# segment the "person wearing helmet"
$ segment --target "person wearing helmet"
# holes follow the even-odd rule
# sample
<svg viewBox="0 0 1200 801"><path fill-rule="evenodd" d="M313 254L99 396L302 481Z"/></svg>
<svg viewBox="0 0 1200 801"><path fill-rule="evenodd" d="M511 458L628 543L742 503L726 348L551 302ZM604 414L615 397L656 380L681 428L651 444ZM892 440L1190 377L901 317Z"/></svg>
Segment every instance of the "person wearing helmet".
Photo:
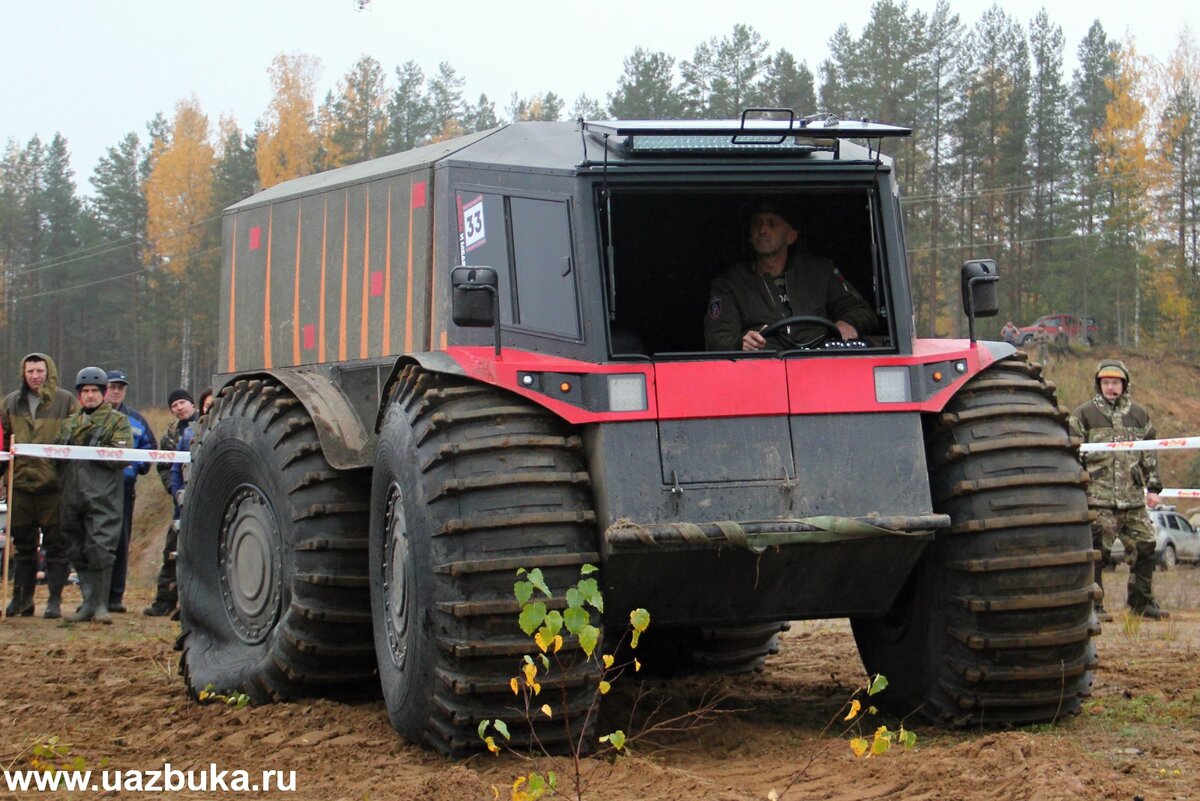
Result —
<svg viewBox="0 0 1200 801"><path fill-rule="evenodd" d="M105 461L61 460L58 465L62 482L60 517L72 561L79 576L84 602L70 619L73 623L92 620L103 623L111 623L108 604L113 568L122 527L123 473L128 460ZM81 409L65 420L58 440L59 444L118 449L133 447L133 435L128 418L104 400L108 379L107 373L99 367L86 367L77 374L75 384Z"/></svg>
<svg viewBox="0 0 1200 801"><path fill-rule="evenodd" d="M1133 613L1152 619L1165 619L1170 615L1158 606L1152 592L1155 552L1155 534L1147 509L1157 506L1162 488L1155 451L1116 450L1081 453L1081 460L1089 475L1087 493L1089 509L1097 514L1092 526L1093 546L1101 551L1102 560L1095 565L1095 581L1102 589L1102 568L1109 558L1113 542L1119 537L1128 553L1136 554L1127 589L1127 604ZM1095 396L1071 412L1070 421L1071 432L1085 443L1101 443L1156 439L1157 435L1146 409L1130 400L1131 380L1128 368L1119 360L1100 361L1095 373ZM1096 610L1102 620L1112 620L1099 601Z"/></svg>
<svg viewBox="0 0 1200 801"><path fill-rule="evenodd" d="M46 561L46 581L50 596L42 616L51 619L60 617L61 595L69 574L67 548L59 524L59 478L52 460L25 456L15 462L8 524L15 552L13 594L6 615L32 616L34 612L34 593L38 568L39 530L42 551ZM0 425L4 432L3 449L9 450L11 443L50 444L56 441L65 419L78 409L73 393L60 388L57 368L52 358L45 353L33 352L24 357L21 363L20 388L6 396L0 406ZM5 476L9 463L0 461L0 477Z"/></svg>

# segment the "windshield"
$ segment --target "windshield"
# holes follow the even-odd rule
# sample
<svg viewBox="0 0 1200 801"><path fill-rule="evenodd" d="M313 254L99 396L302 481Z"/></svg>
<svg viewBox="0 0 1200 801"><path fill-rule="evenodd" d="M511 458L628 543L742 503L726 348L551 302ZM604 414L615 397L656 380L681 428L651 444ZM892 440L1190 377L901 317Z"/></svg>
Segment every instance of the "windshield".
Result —
<svg viewBox="0 0 1200 801"><path fill-rule="evenodd" d="M806 321L769 335L765 353L800 348L831 350L825 342L851 340L853 349L891 349L894 337L889 315L884 266L878 254L878 213L868 188L810 188L770 191L760 189L643 187L611 190L610 343L614 357L693 358L719 352L740 352L743 331L794 316L852 319L856 336L848 338L825 325ZM760 270L761 241L752 241L754 219L773 214L780 216L795 235L784 234L786 248L780 277ZM600 202L601 229L607 244L609 221Z"/></svg>

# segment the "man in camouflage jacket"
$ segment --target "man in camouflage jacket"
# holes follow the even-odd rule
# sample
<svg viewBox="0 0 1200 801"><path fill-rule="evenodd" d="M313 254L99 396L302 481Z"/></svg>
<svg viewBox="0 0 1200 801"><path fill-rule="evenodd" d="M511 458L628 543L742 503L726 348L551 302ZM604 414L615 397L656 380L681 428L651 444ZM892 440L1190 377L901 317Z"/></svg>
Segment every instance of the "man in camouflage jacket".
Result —
<svg viewBox="0 0 1200 801"><path fill-rule="evenodd" d="M49 595L44 618L59 618L62 592L69 574L67 547L59 522L59 476L52 460L25 456L15 461L8 525L15 549L14 568L15 577L12 601L7 608L7 615L33 616L33 600L38 568L39 532L46 563L46 577ZM0 426L4 432L3 450L9 450L11 443L50 444L56 441L66 418L79 408L73 393L59 388L58 371L53 359L45 353L33 352L22 358L19 389L6 396L0 404ZM1 462L0 477L5 475L9 462Z"/></svg>
<svg viewBox="0 0 1200 801"><path fill-rule="evenodd" d="M1170 617L1155 602L1152 591L1155 554L1155 532L1146 508L1158 506L1161 487L1155 451L1114 450L1082 453L1081 459L1089 475L1088 506L1097 515L1092 525L1093 546L1101 551L1103 560L1095 565L1095 580L1102 588L1102 567L1109 558L1113 542L1119 537L1128 553L1136 554L1127 589L1127 604L1134 613L1153 619ZM1131 381L1129 371L1120 360L1100 361L1095 374L1096 396L1073 411L1070 418L1071 432L1085 443L1101 443L1156 439L1157 435L1146 409L1130 399ZM1101 619L1112 620L1099 604L1096 609Z"/></svg>
<svg viewBox="0 0 1200 801"><path fill-rule="evenodd" d="M112 623L107 606L116 552L121 535L123 507L123 472L128 460L113 461L60 460L58 464L61 481L60 519L72 562L79 576L84 602L70 619L74 622L93 620L103 623ZM104 401L108 373L97 367L86 367L76 376L76 387L81 408L64 422L57 442L68 445L120 449L133 447L133 435L128 418Z"/></svg>

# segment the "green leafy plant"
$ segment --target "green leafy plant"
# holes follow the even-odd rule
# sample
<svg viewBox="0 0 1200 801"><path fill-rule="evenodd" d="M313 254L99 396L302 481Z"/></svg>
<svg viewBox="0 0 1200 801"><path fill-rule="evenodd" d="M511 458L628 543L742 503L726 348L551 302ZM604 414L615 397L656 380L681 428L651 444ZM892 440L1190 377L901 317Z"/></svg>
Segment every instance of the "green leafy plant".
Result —
<svg viewBox="0 0 1200 801"><path fill-rule="evenodd" d="M592 623L592 611L604 613L604 600L596 578L597 568L586 563L580 570L580 579L564 593L566 608L562 611L549 609L546 601L554 597L540 569L518 570L513 594L521 605L517 624L532 641L537 650L522 657L518 674L509 681L512 692L524 701L524 715L542 758L558 765L538 740L534 720L542 718L559 719L566 730L570 765L570 776L575 798L581 798L584 785L584 756L590 744L585 739L602 697L610 692L615 682L629 671L638 672L643 666L635 656L618 663L615 655L627 639L630 650L635 650L650 624L650 612L641 608L631 611L628 625L619 642L608 652L598 651L602 631ZM567 707L567 689L564 685L558 711L542 696L543 680L555 670L561 675L569 665L567 653L563 652L564 636L576 638L584 659L594 662L598 669L598 678L581 725L575 731ZM560 769L533 770L517 778L509 789L511 801L533 801L549 794L563 794L559 784ZM476 732L489 751L495 754L511 749L512 734L503 719L481 721ZM627 751L634 738L620 728L599 736L597 757L614 757ZM571 651L570 659L579 659L578 652ZM650 725L640 733L653 730L655 725ZM493 793L499 798L499 789L493 786Z"/></svg>
<svg viewBox="0 0 1200 801"><path fill-rule="evenodd" d="M58 735L42 735L35 738L25 747L7 764L3 765L5 771L13 770L20 762L27 759L29 768L34 771L51 774L54 786L49 789L57 789L57 784L62 778L62 772L88 770L88 764L82 756L72 753L73 745L62 741ZM107 759L102 759L99 764L102 769L109 764Z"/></svg>
<svg viewBox="0 0 1200 801"><path fill-rule="evenodd" d="M894 746L907 750L916 747L917 735L901 723L898 729L892 730L885 725L876 726L870 736L865 733L867 720L878 715L879 710L873 705L864 706L860 696L870 698L885 690L889 683L883 674L872 675L864 686L857 688L843 704L822 730L821 735L822 739L839 724L843 724L839 737L826 740L812 752L799 769L791 775L781 791L771 790L768 796L769 801L778 801L804 777L813 764L834 744L847 737L850 749L857 758L869 758L883 756Z"/></svg>
<svg viewBox="0 0 1200 801"><path fill-rule="evenodd" d="M222 703L235 709L240 709L246 706L251 702L247 694L241 692L223 693L215 691L211 683L198 693L198 701L201 703Z"/></svg>

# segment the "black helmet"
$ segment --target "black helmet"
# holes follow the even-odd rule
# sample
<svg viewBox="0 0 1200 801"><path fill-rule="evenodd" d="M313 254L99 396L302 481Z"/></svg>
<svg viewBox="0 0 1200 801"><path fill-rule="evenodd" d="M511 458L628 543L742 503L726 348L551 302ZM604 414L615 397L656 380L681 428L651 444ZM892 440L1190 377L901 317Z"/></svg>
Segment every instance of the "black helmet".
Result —
<svg viewBox="0 0 1200 801"><path fill-rule="evenodd" d="M96 386L103 390L107 388L108 378L106 371L100 367L90 366L82 369L76 375L75 386L77 391L81 390L84 386Z"/></svg>

